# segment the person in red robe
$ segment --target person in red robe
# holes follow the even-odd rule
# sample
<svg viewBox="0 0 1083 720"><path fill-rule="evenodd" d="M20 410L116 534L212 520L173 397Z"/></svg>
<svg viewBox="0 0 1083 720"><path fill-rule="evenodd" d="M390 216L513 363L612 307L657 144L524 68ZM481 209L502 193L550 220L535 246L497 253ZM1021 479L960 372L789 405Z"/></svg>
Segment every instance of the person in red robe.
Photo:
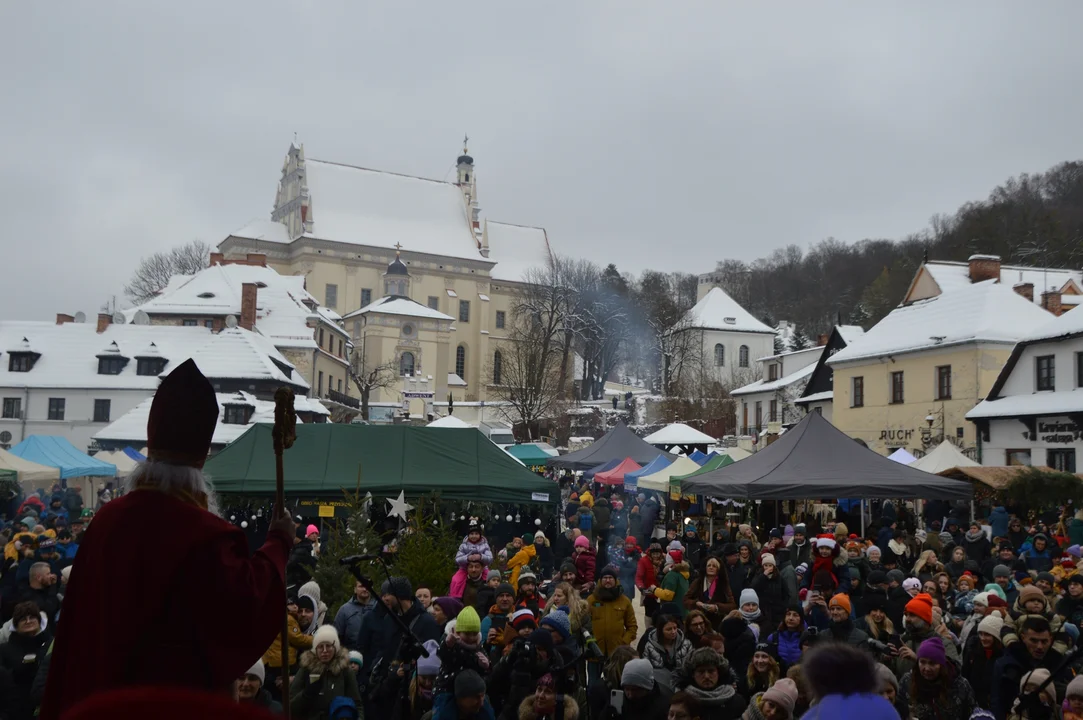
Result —
<svg viewBox="0 0 1083 720"><path fill-rule="evenodd" d="M216 515L217 506L210 486L202 472L218 417L217 396L191 359L176 368L159 384L148 419L148 459L125 480L125 493L102 508L84 535L61 611L40 718L56 720L70 707L95 694L139 686L171 686L215 693L229 693L233 684L266 650L280 632L286 605L284 573L295 530L292 520L276 506L265 544L250 557L245 532Z"/></svg>

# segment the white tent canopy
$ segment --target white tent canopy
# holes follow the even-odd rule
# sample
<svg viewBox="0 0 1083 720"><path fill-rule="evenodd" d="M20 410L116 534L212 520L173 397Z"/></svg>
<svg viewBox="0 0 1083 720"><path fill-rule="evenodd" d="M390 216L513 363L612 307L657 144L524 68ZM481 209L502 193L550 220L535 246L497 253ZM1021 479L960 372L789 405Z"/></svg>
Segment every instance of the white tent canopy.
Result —
<svg viewBox="0 0 1083 720"><path fill-rule="evenodd" d="M946 440L928 454L912 463L911 467L935 474L954 467L971 467L977 466L981 464L969 458L964 454L953 444Z"/></svg>
<svg viewBox="0 0 1083 720"><path fill-rule="evenodd" d="M92 457L115 465L117 469L117 477L125 477L131 473L137 466L138 462L122 451L106 451L99 452Z"/></svg>
<svg viewBox="0 0 1083 720"><path fill-rule="evenodd" d="M716 439L683 423L673 423L662 428L644 438L645 442L654 445L668 446L683 445L707 445L716 443Z"/></svg>
<svg viewBox="0 0 1083 720"><path fill-rule="evenodd" d="M442 428L449 428L458 429L475 427L453 415L449 415L433 421L427 425L427 427Z"/></svg>
<svg viewBox="0 0 1083 720"><path fill-rule="evenodd" d="M889 459L906 465L910 465L916 461L916 457L904 448L900 448L887 457Z"/></svg>
<svg viewBox="0 0 1083 720"><path fill-rule="evenodd" d="M18 481L26 483L36 483L60 480L60 468L42 465L25 459L0 448L0 469L12 470L16 472Z"/></svg>
<svg viewBox="0 0 1083 720"><path fill-rule="evenodd" d="M752 453L739 447L730 447L728 448L721 448L714 450L720 454L729 455L735 462L746 459L752 455Z"/></svg>
<svg viewBox="0 0 1083 720"><path fill-rule="evenodd" d="M669 492L670 477L687 475L700 469L700 465L685 456L679 456L676 460L665 468L653 474L639 477L637 483L639 488L664 492Z"/></svg>

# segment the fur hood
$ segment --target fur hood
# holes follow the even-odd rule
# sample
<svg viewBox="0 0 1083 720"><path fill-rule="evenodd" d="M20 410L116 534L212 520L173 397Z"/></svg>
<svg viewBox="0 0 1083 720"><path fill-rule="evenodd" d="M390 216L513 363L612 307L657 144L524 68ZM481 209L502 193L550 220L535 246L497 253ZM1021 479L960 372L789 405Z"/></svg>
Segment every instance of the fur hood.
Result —
<svg viewBox="0 0 1083 720"><path fill-rule="evenodd" d="M301 656L299 662L300 666L312 673L318 673L329 672L333 674L339 674L347 670L349 662L348 651L341 646L329 663L321 663L317 658L314 650L305 651Z"/></svg>
<svg viewBox="0 0 1083 720"><path fill-rule="evenodd" d="M539 716L535 713L534 706L534 695L532 694L525 697L518 709L518 716L519 720L537 720ZM563 720L577 720L579 716L579 708L572 696L568 695L558 696L558 700L563 697L564 707Z"/></svg>

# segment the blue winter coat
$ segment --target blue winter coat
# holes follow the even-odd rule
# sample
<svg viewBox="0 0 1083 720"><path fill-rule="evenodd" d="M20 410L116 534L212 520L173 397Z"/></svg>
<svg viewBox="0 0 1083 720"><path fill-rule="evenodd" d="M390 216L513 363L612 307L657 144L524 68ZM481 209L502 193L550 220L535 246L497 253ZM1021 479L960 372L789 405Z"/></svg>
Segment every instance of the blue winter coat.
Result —
<svg viewBox="0 0 1083 720"><path fill-rule="evenodd" d="M778 656L786 665L791 666L799 664L801 656L801 649L800 640L802 631L784 631L772 633L768 638L768 642L776 645Z"/></svg>
<svg viewBox="0 0 1083 720"><path fill-rule="evenodd" d="M354 596L338 610L333 623L343 645L349 650L360 650L361 629L364 618L375 609L377 602L376 598L371 598L367 604L363 604L357 600Z"/></svg>
<svg viewBox="0 0 1083 720"><path fill-rule="evenodd" d="M634 599L636 572L641 555L638 551L634 551L630 554L626 552L622 548L619 553L614 553L610 556L618 571L618 578L625 595L630 599Z"/></svg>
<svg viewBox="0 0 1083 720"><path fill-rule="evenodd" d="M1009 514L1003 506L996 506L991 512L989 518L989 523L991 527L992 537L996 538L998 537L1003 538L1007 536L1009 523Z"/></svg>

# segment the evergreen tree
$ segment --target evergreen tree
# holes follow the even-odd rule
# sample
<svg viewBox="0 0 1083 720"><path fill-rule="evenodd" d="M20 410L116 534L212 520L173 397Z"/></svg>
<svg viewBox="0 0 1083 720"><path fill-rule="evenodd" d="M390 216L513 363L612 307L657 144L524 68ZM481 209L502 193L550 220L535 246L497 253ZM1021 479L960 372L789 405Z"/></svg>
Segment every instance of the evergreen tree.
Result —
<svg viewBox="0 0 1083 720"><path fill-rule="evenodd" d="M451 578L457 568L454 560L461 538L454 530L451 524L442 520L439 495L421 498L400 539L394 561L394 574L409 577L414 587L425 585L431 589L434 597L446 594L449 588Z"/></svg>
<svg viewBox="0 0 1083 720"><path fill-rule="evenodd" d="M869 320L869 314L862 303L858 303L851 311L849 317L849 324L865 328Z"/></svg>
<svg viewBox="0 0 1083 720"><path fill-rule="evenodd" d="M777 355L782 353L786 350L784 342L780 335L776 334L773 340L773 353Z"/></svg>
<svg viewBox="0 0 1083 720"><path fill-rule="evenodd" d="M803 350L812 346L812 343L800 328L795 328L790 341L790 346L793 351Z"/></svg>
<svg viewBox="0 0 1083 720"><path fill-rule="evenodd" d="M339 607L354 595L355 579L348 567L339 564L341 558L362 554L375 554L381 551L382 543L380 536L371 525L368 499L359 491L344 491L347 515L343 518L336 517L328 521L329 529L326 541L322 544L313 578L321 588L321 599L328 607L328 617L333 618ZM377 591L385 575L379 563L370 562L361 564L361 573L373 579Z"/></svg>

